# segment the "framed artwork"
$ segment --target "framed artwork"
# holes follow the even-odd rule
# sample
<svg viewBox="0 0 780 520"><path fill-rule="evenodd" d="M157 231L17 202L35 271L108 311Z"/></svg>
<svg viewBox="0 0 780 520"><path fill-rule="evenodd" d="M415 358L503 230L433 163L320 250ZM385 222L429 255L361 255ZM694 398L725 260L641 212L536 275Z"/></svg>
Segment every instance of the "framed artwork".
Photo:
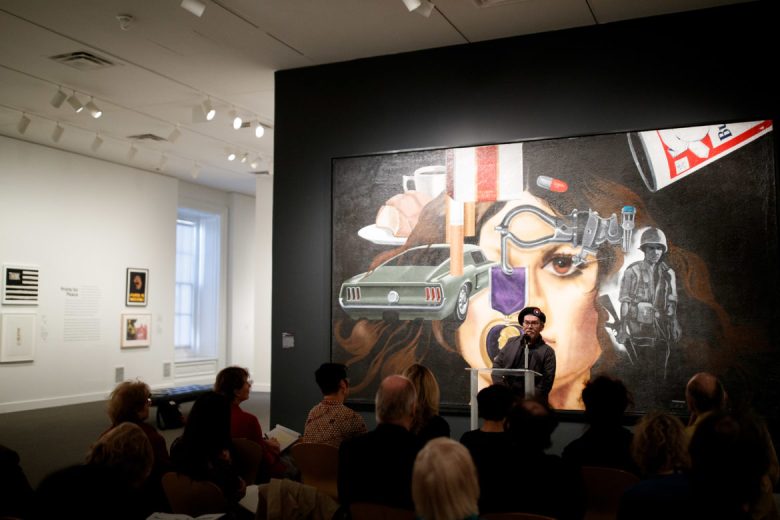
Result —
<svg viewBox="0 0 780 520"><path fill-rule="evenodd" d="M121 318L121 348L149 347L151 343L151 314L123 314Z"/></svg>
<svg viewBox="0 0 780 520"><path fill-rule="evenodd" d="M0 362L22 362L34 360L35 342L35 334L36 314L11 314L5 313L0 319Z"/></svg>
<svg viewBox="0 0 780 520"><path fill-rule="evenodd" d="M557 371L549 402L558 410L582 410L581 391L586 380L603 373L622 379L634 395L635 411L661 409L685 411L684 383L694 372L709 371L756 384L755 393L772 390L767 382L780 379L780 349L776 348L778 240L773 122L767 120L523 142L334 159L332 163L332 200L331 359L349 366L351 401L370 404L381 379L418 362L430 368L438 379L442 408L466 408L469 398L468 368L488 368L509 338L523 334L517 318L520 310L527 305L540 306L548 318L541 336L556 352ZM491 384L489 373L481 373L480 388Z"/></svg>
<svg viewBox="0 0 780 520"><path fill-rule="evenodd" d="M126 306L146 306L148 301L148 293L149 269L131 268L127 268L126 291Z"/></svg>
<svg viewBox="0 0 780 520"><path fill-rule="evenodd" d="M29 266L10 264L3 264L3 282L2 303L8 305L38 305L39 283L39 270L38 266Z"/></svg>

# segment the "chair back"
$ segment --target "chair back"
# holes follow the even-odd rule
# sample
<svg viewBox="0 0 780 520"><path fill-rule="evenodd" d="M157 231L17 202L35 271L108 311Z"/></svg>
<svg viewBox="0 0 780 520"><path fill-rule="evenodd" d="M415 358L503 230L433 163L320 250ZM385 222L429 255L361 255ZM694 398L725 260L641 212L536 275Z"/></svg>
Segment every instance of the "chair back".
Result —
<svg viewBox="0 0 780 520"><path fill-rule="evenodd" d="M547 516L530 513L514 512L504 512L500 513L489 513L481 514L480 517L484 520L556 520L555 518Z"/></svg>
<svg viewBox="0 0 780 520"><path fill-rule="evenodd" d="M338 449L330 445L314 443L303 443L299 442L291 447L291 453L301 474L301 481L305 484L312 486L338 501L337 481L338 473Z"/></svg>
<svg viewBox="0 0 780 520"><path fill-rule="evenodd" d="M228 505L221 490L216 484L206 481L195 481L185 475L174 472L168 472L162 476L162 486L171 509L174 514L183 514L195 517L205 514L228 512Z"/></svg>
<svg viewBox="0 0 780 520"><path fill-rule="evenodd" d="M352 520L415 520L415 512L412 511L374 503L352 503L349 508Z"/></svg>
<svg viewBox="0 0 780 520"><path fill-rule="evenodd" d="M639 482L639 478L635 475L623 470L612 468L589 466L582 466L583 482L586 495L586 509L585 520L612 520L616 518L620 500L625 490Z"/></svg>
<svg viewBox="0 0 780 520"><path fill-rule="evenodd" d="M245 438L232 439L233 449L233 464L239 474L249 486L258 482L258 474L262 464L264 455L262 446L256 442Z"/></svg>

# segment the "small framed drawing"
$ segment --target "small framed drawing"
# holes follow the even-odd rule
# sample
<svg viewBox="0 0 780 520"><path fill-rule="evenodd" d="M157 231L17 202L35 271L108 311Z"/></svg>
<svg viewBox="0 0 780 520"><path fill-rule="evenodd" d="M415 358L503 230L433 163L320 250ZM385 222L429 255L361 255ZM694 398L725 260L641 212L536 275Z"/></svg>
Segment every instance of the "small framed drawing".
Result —
<svg viewBox="0 0 780 520"><path fill-rule="evenodd" d="M149 269L133 268L127 268L126 295L126 306L146 306L148 298Z"/></svg>
<svg viewBox="0 0 780 520"><path fill-rule="evenodd" d="M123 314L121 322L121 348L149 347L151 338L151 314Z"/></svg>
<svg viewBox="0 0 780 520"><path fill-rule="evenodd" d="M38 266L28 266L5 264L3 266L3 286L2 303L14 305L38 305L39 276L39 270Z"/></svg>
<svg viewBox="0 0 780 520"><path fill-rule="evenodd" d="M34 360L36 314L9 314L7 313L2 315L0 322L0 362L22 362Z"/></svg>

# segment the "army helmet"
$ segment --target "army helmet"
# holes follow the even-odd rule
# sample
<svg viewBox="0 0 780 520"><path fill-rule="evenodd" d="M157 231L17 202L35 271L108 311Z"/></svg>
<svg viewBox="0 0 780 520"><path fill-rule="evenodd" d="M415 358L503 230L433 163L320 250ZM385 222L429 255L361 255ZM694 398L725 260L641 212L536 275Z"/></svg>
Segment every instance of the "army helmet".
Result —
<svg viewBox="0 0 780 520"><path fill-rule="evenodd" d="M651 227L643 232L640 240L639 249L644 251L644 246L653 245L662 247L665 254L668 250L667 242L664 232L657 228Z"/></svg>

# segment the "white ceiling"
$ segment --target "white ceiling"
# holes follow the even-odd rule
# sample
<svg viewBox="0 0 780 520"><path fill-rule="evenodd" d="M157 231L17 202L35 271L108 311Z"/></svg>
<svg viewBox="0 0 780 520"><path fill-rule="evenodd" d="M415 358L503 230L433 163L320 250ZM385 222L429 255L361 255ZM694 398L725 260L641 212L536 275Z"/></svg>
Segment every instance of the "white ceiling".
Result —
<svg viewBox="0 0 780 520"><path fill-rule="evenodd" d="M202 0L207 6L201 19L180 7L181 0L0 0L0 134L188 180L226 191L255 194L255 178L250 163L255 157L262 159L255 170L273 173L274 71L319 64L596 24L735 3L742 0L500 0L500 5L479 8L476 0L434 0L436 8L428 19L407 11L402 0ZM54 61L49 57L83 50L113 62L113 66L92 70L80 70ZM105 114L94 120L85 110L78 114L66 103L58 109L49 104L60 84L69 96L73 90L84 104L92 97ZM259 140L250 129L233 130L227 111L232 109L271 128ZM193 108L209 96L218 112L212 122L193 122ZM176 142L130 139L132 135L153 134L166 140L177 125L182 135ZM134 20L127 30L122 30L116 16L129 13ZM52 141L52 133L58 121L65 130L59 142ZM31 120L23 135L18 125L23 113ZM94 152L91 148L98 133L104 143ZM227 151L239 152L239 159L228 162ZM132 159L128 153L133 142L138 150ZM245 152L250 160L241 164L240 158Z"/></svg>

